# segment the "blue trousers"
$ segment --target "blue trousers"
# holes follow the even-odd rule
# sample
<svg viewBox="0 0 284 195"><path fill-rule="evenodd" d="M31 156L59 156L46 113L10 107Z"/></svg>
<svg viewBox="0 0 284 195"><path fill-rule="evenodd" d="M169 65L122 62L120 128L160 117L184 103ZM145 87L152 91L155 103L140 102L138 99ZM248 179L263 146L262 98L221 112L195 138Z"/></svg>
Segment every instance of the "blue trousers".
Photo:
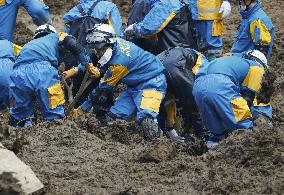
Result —
<svg viewBox="0 0 284 195"><path fill-rule="evenodd" d="M12 82L10 86L10 98L12 102L12 108L10 109L10 113L12 117L19 121L25 120L34 117L35 102L38 100L39 104L44 120L52 120L64 117L64 110L62 102L64 100L64 95L61 87L59 84L60 81L57 69L55 68L48 62L43 61L37 63L21 65L15 68L12 73L11 78ZM61 104L56 106L56 104L51 106L51 102L54 97L58 99L58 97L61 98ZM48 90L52 87L54 89L52 93ZM55 88L52 86L58 86ZM63 95L63 99L62 101L62 94Z"/></svg>
<svg viewBox="0 0 284 195"><path fill-rule="evenodd" d="M0 78L0 110L3 110L9 107L9 86L11 82L10 76L13 70L13 67L14 63L9 59L1 59L0 64L0 73L1 71Z"/></svg>
<svg viewBox="0 0 284 195"><path fill-rule="evenodd" d="M164 74L162 74L138 85L134 87L128 87L122 91L115 104L111 107L110 112L119 118L126 120L136 116L136 120L139 124L145 117L149 116L156 119L158 114L161 102L164 97L166 90L166 82Z"/></svg>
<svg viewBox="0 0 284 195"><path fill-rule="evenodd" d="M193 90L193 94L195 98L197 105L201 111L202 119L212 139L219 141L225 138L225 135L229 132L239 129L248 129L253 127L252 116L249 108L245 100L241 96L239 87L232 82L229 77L221 74L213 74L209 75L205 75L197 78L194 84Z"/></svg>
<svg viewBox="0 0 284 195"><path fill-rule="evenodd" d="M221 55L222 53L223 44L222 41L222 37L220 36L212 36L212 29L213 21L209 20L196 20L195 23L198 40L200 50L202 51L206 51L210 57L210 55Z"/></svg>

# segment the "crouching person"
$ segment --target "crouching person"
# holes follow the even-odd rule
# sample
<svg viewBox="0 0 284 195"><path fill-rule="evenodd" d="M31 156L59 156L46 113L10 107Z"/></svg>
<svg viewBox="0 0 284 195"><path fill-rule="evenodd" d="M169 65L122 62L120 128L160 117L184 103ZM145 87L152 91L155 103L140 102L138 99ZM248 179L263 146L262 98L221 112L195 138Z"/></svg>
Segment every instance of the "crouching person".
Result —
<svg viewBox="0 0 284 195"><path fill-rule="evenodd" d="M207 63L208 63L207 59L200 53L193 49L187 48L177 47L166 50L160 54L158 56L165 68L164 73L166 78L167 84L167 91L159 119L160 126L164 131L174 142L179 143L184 143L184 138L180 136L176 133L175 127L177 123L177 107L181 109L181 115L184 125L182 134L184 135L193 134L203 140L205 138L206 132L205 132L201 122L201 118L196 105L192 92L193 84L195 79L195 75L198 71L200 67ZM164 107L164 112L162 111Z"/></svg>
<svg viewBox="0 0 284 195"><path fill-rule="evenodd" d="M136 120L144 133L146 140L152 141L159 136L159 128L156 120L159 110L160 105L166 91L166 81L163 72L164 68L159 59L130 42L124 40L117 37L112 27L106 24L96 25L93 30L88 33L87 38L88 47L94 51L97 51L98 62L99 66L107 68L106 72L98 87L89 95L88 100L81 105L75 112L88 112L93 106L106 104L108 100L112 100L112 97L108 99L106 94L111 95L114 87L119 83L123 83L127 86L121 93L114 104L109 110L105 116L107 121L116 118L127 120L136 116Z"/></svg>
<svg viewBox="0 0 284 195"><path fill-rule="evenodd" d="M59 60L61 56L68 51L71 51L79 60L82 64L88 67L93 67L93 65L89 63L90 58L72 36L69 36L65 33L56 33L56 30L50 25L46 24L37 28L34 35L33 40L28 43L23 47L16 60L11 77L12 82L10 86L10 99L11 105L9 122L10 126L19 127L27 126L33 124L35 121L34 109L35 111L35 102L38 101L40 109L42 113L43 119L48 121L65 117L64 116L64 110L63 105L65 100L58 73Z"/></svg>
<svg viewBox="0 0 284 195"><path fill-rule="evenodd" d="M230 56L219 58L211 62L200 68L194 84L193 93L197 104L201 112L203 120L207 129L209 132L209 139L206 147L211 148L220 141L225 139L229 133L239 129L250 129L253 127L252 114L250 109L256 94L260 90L263 77L266 69L268 69L267 60L264 54L257 50L253 50L244 54L244 57Z"/></svg>

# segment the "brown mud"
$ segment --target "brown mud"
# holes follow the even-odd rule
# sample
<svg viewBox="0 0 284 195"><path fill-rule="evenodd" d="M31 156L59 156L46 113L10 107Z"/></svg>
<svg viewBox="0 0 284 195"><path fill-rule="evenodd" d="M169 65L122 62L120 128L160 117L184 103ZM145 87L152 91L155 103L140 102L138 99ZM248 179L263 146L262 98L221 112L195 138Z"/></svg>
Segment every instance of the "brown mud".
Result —
<svg viewBox="0 0 284 195"><path fill-rule="evenodd" d="M100 127L97 121L91 113L75 121L69 120L59 121L51 123L45 122L26 129L18 137L18 143L25 145L14 147L19 150L18 155L24 162L30 166L45 186L41 193L51 194L176 194L283 194L284 190L284 85L284 44L283 15L284 5L282 0L267 1L263 0L264 8L272 19L276 28L276 38L273 56L270 63L273 73L277 76L274 85L275 91L270 99L274 110L274 127L268 127L260 118L256 123L257 125L253 131L239 131L230 135L228 139L218 145L212 150L202 155L197 155L201 150L197 142L195 146L185 145L176 146L163 137L152 147L143 142L143 138L136 128L133 122L116 121L110 128ZM225 50L229 49L233 40L234 34L241 17L234 8L230 19L226 21ZM51 1L47 1L57 19L56 25L60 26L60 17L75 1ZM124 17L124 22L130 7L128 1L116 1L121 3ZM12 137L4 142L5 146L12 148L15 139ZM26 41L25 35L22 40L20 33L15 39L21 43ZM24 16L25 12L21 12L20 16ZM20 23L24 17L19 17Z"/></svg>

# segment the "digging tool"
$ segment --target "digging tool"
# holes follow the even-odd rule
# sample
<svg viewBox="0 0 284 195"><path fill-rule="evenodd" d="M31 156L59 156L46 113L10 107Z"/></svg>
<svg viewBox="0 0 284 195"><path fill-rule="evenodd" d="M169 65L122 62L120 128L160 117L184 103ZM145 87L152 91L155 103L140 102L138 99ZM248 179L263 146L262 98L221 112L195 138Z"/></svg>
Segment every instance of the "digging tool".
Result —
<svg viewBox="0 0 284 195"><path fill-rule="evenodd" d="M68 116L81 96L82 94L88 86L92 83L93 79L93 78L89 76L89 72L87 70L84 76L83 80L79 89L74 99L73 100L68 106L65 113L66 115L67 116Z"/></svg>

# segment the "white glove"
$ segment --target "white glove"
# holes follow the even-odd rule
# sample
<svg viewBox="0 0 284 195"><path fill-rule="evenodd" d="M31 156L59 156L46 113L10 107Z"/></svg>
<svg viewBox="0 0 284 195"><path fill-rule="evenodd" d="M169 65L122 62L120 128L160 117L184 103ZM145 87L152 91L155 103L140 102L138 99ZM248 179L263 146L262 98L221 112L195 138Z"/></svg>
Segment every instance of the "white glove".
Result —
<svg viewBox="0 0 284 195"><path fill-rule="evenodd" d="M225 0L226 1L223 1L222 5L221 5L219 13L222 13L222 18L224 19L228 17L230 15L231 11L231 6L229 2Z"/></svg>
<svg viewBox="0 0 284 195"><path fill-rule="evenodd" d="M133 36L135 32L134 31L134 27L135 23L133 24L132 24L129 26L124 30L124 34L127 36Z"/></svg>
<svg viewBox="0 0 284 195"><path fill-rule="evenodd" d="M178 135L175 129L171 129L173 130L167 132L167 134L170 138L171 140L178 144L183 143L184 143L185 139L185 138Z"/></svg>

